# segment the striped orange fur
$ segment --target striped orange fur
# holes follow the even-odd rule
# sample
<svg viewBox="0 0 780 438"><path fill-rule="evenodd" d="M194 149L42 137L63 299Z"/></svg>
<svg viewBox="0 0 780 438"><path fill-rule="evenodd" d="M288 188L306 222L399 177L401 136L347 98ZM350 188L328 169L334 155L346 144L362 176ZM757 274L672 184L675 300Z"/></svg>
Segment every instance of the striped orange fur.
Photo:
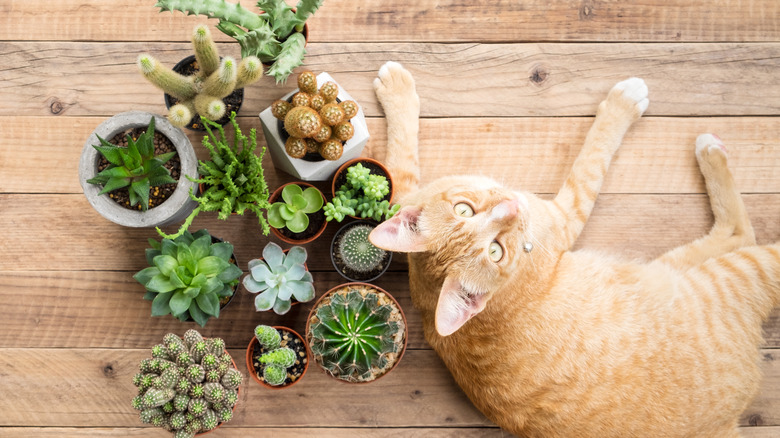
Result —
<svg viewBox="0 0 780 438"><path fill-rule="evenodd" d="M717 137L706 134L698 137L695 152L710 198L715 222L709 234L645 264L585 250L571 251L590 214L612 158L631 124L638 120L648 105L646 85L636 77L616 85L599 107L593 125L567 179L554 200L544 200L526 192L512 190L484 177L450 176L419 187L417 144L419 105L412 76L398 64L388 63L381 70L374 86L388 120L388 163L392 173L403 176L395 182L403 207L394 218L380 225L370 236L375 245L408 254L412 301L422 315L425 336L474 405L505 430L522 437L738 437L737 419L757 392L760 380L758 347L762 344L762 324L780 297L780 245L755 246L755 236L727 163L725 151Z"/></svg>

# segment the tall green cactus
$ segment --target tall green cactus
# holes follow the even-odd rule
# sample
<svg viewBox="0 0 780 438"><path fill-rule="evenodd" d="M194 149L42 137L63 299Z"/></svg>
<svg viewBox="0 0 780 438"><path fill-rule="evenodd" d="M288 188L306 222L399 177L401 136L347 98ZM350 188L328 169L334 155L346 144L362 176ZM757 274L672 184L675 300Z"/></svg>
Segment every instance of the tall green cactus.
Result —
<svg viewBox="0 0 780 438"><path fill-rule="evenodd" d="M401 352L405 330L401 317L392 317L399 312L389 302L381 303L379 294L374 288L359 286L347 286L345 290L332 293L329 302L318 305L309 327L310 347L316 361L327 371L337 378L349 381L369 381L387 370L397 358L396 354Z"/></svg>
<svg viewBox="0 0 780 438"><path fill-rule="evenodd" d="M224 33L236 39L241 47L243 57L254 56L267 63L273 62L267 73L275 78L277 83L285 81L293 69L301 65L306 52L304 48L305 40L301 32L306 21L322 4L324 0L299 0L294 9L283 0L261 0L256 3L261 13L257 14L246 9L239 4L231 3L224 0L158 0L154 7L160 7L160 12L177 10L190 15L202 15L220 20L216 27Z"/></svg>
<svg viewBox="0 0 780 438"><path fill-rule="evenodd" d="M184 76L160 64L155 58L148 54L141 54L138 59L138 65L143 76L153 84L180 101L169 109L168 119L174 125L180 127L187 125L196 114L212 120L218 120L225 115L226 106L222 100L235 90L242 88L258 80L262 73L262 64L256 56L246 56L238 63L232 57L224 57L221 61L215 44L207 26L199 25L193 30L192 43L199 70L194 76Z"/></svg>

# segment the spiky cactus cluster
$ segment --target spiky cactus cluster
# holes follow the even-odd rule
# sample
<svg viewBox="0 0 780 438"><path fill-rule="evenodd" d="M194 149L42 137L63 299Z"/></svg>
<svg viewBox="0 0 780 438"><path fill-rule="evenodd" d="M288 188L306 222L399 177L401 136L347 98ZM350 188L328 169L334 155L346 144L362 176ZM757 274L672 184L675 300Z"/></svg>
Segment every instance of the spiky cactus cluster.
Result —
<svg viewBox="0 0 780 438"><path fill-rule="evenodd" d="M340 223L346 216L356 216L366 219L372 219L378 222L391 218L400 208L400 204L391 205L384 197L390 193L390 185L386 177L382 175L372 174L370 169L358 163L347 168L346 177L346 183L339 188L331 202L327 203L323 208L327 221L335 220Z"/></svg>
<svg viewBox="0 0 780 438"><path fill-rule="evenodd" d="M366 285L349 285L334 292L318 305L309 323L308 339L315 361L336 378L355 382L372 380L386 372L394 365L403 349L405 334L405 327L399 310L386 295Z"/></svg>
<svg viewBox="0 0 780 438"><path fill-rule="evenodd" d="M366 273L371 271L376 268L381 264L387 253L386 251L373 245L369 240L368 236L375 227L366 223L361 223L353 226L349 226L344 232L339 235L336 247L340 258L348 268L361 273Z"/></svg>
<svg viewBox="0 0 780 438"><path fill-rule="evenodd" d="M226 114L226 105L222 100L235 90L240 89L258 80L262 74L262 64L256 56L246 56L238 62L231 57L220 58L208 27L203 24L195 28L192 37L192 42L199 70L195 75L185 76L161 65L155 58L148 54L141 54L138 59L139 69L147 80L179 101L169 109L168 120L175 126L184 128L196 114L211 120L220 120Z"/></svg>
<svg viewBox="0 0 780 438"><path fill-rule="evenodd" d="M319 153L325 160L338 160L343 153L343 143L352 138L354 134L354 126L348 121L358 113L358 105L353 101L337 102L338 87L334 82L328 81L318 88L316 76L310 71L304 71L298 77L299 92L293 95L291 102L280 100L273 102L271 107L273 116L284 122L284 128L290 136L285 143L286 153L293 158L302 158L309 153Z"/></svg>
<svg viewBox="0 0 780 438"><path fill-rule="evenodd" d="M152 357L141 360L139 373L135 375L133 382L139 389L139 394L132 400L132 406L139 411L142 422L161 427L173 433L176 438L192 437L197 433L212 430L220 423L229 421L232 417L232 409L238 399L238 389L242 381L242 374L233 365L232 357L225 351L225 342L219 338L204 339L197 330L188 330L182 338L169 332L163 339L163 343L152 347Z"/></svg>
<svg viewBox="0 0 780 438"><path fill-rule="evenodd" d="M263 366L263 377L266 383L272 386L278 386L283 385L287 377L287 369L293 366L296 361L296 356L294 351L288 347L280 347L281 341L281 336L275 328L265 325L260 325L255 328L255 336L258 341L266 351L258 360Z"/></svg>

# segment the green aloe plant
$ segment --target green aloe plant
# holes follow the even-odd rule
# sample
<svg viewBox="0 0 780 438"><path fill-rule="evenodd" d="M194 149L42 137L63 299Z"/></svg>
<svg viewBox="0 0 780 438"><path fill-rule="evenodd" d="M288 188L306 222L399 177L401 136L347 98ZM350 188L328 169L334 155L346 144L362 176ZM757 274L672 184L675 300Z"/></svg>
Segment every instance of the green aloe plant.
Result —
<svg viewBox="0 0 780 438"><path fill-rule="evenodd" d="M287 313L291 306L291 299L295 298L298 302L309 302L315 297L312 274L305 267L307 253L304 248L297 246L291 248L287 254L276 244L270 241L263 250L263 259L254 259L249 262L249 274L244 277L243 284L250 293L260 293L255 299L255 307L257 311L266 311L272 309L276 313L281 315Z"/></svg>
<svg viewBox="0 0 780 438"><path fill-rule="evenodd" d="M154 7L160 7L160 12L178 10L190 15L202 15L220 20L216 27L224 33L236 39L241 47L242 57L255 56L264 62L274 62L266 73L278 82L285 81L293 69L301 65L305 55L305 38L301 32L307 19L321 6L324 0L299 0L294 9L283 0L261 0L256 3L261 13L254 13L237 4L223 0L158 0Z"/></svg>
<svg viewBox="0 0 780 438"><path fill-rule="evenodd" d="M322 209L324 202L323 196L319 190L313 187L309 187L304 190L296 184L288 184L283 188L281 193L282 201L273 203L268 211L267 216L268 221L271 226L278 229L285 228L295 233L300 233L306 230L309 224L309 219L308 215L316 212Z"/></svg>
<svg viewBox="0 0 780 438"><path fill-rule="evenodd" d="M128 144L126 148L115 145L98 136L101 145L92 145L110 164L94 177L87 180L88 183L104 186L99 194L104 194L127 187L131 205L135 206L140 202L142 209L147 210L149 206L149 192L151 187L176 182L164 166L177 152L171 152L154 156L154 142L155 120L152 116L146 131L135 140L128 133L127 140Z"/></svg>
<svg viewBox="0 0 780 438"><path fill-rule="evenodd" d="M151 248L146 250L146 259L150 266L136 273L133 278L146 287L147 292L143 299L152 300L152 316L161 316L169 314L183 321L191 319L203 327L209 318L219 316L221 297L231 297L243 271L230 261L233 253L233 246L227 242L212 243L212 236L205 229L192 234L185 232L175 239L163 239L161 243L149 238Z"/></svg>
<svg viewBox="0 0 780 438"><path fill-rule="evenodd" d="M308 332L310 347L316 361L327 371L336 378L349 381L370 381L387 371L397 360L404 346L405 327L399 311L387 298L380 299L380 292L366 285L356 284L347 286L332 293L315 308Z"/></svg>

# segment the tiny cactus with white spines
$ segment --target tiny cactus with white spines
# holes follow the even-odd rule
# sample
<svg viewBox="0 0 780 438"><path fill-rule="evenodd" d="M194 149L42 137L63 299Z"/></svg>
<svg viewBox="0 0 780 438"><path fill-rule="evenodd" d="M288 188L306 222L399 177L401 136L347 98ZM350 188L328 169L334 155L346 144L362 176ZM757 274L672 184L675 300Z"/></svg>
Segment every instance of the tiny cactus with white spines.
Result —
<svg viewBox="0 0 780 438"><path fill-rule="evenodd" d="M133 377L133 384L139 388L139 393L132 401L132 407L139 411L142 422L165 428L178 436L190 436L213 429L221 422L228 421L232 416L232 409L238 400L238 389L243 380L241 372L234 367L232 360L224 349L225 345L223 340L216 338L204 339L196 330L190 330L185 334L184 339L172 334L166 335L162 344L155 345L152 350L155 357L142 360L139 367L141 371ZM194 357L200 356L200 363L195 363ZM176 362L165 359L165 357L176 358ZM224 361L230 362L229 367Z"/></svg>
<svg viewBox="0 0 780 438"><path fill-rule="evenodd" d="M281 347L281 336L277 329L264 325L260 325L255 328L255 337L266 352L257 358L257 362L261 364L263 379L268 385L275 386L283 385L287 379L288 369L296 363L297 358L294 350L288 347Z"/></svg>
<svg viewBox="0 0 780 438"><path fill-rule="evenodd" d="M386 251L373 245L368 239L368 236L375 227L368 224L359 224L351 227L339 235L336 247L340 258L348 268L361 273L369 272L380 266L386 255Z"/></svg>

